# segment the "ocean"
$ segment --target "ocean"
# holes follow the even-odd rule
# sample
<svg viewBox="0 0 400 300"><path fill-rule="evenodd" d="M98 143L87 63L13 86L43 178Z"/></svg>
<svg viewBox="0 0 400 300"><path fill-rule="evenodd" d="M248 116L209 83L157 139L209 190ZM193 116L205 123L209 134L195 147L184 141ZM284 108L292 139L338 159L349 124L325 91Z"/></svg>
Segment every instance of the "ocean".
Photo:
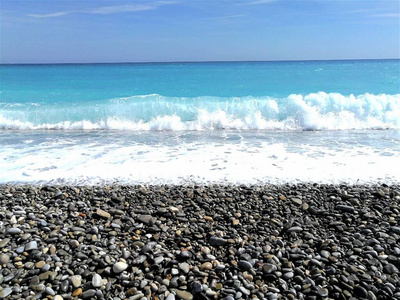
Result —
<svg viewBox="0 0 400 300"><path fill-rule="evenodd" d="M400 183L400 60L349 60L340 61L157 63L13 65L0 65L0 184L129 184L279 184L304 182L357 184Z"/></svg>

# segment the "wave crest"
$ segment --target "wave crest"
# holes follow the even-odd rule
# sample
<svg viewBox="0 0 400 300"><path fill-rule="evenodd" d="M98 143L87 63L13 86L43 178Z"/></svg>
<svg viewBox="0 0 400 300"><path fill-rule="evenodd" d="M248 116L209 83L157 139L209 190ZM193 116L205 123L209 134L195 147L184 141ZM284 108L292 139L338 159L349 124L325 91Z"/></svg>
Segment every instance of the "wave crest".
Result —
<svg viewBox="0 0 400 300"><path fill-rule="evenodd" d="M226 98L210 97L184 98L165 97L156 94L121 98L93 103L80 103L57 105L46 104L36 105L29 104L23 105L13 105L0 103L0 129L42 130L142 130L154 131L165 130L216 130L227 129L250 130L340 130L363 129L400 129L400 94L393 95L383 94L344 95L337 93L318 92L306 95L292 94L285 98L261 97Z"/></svg>

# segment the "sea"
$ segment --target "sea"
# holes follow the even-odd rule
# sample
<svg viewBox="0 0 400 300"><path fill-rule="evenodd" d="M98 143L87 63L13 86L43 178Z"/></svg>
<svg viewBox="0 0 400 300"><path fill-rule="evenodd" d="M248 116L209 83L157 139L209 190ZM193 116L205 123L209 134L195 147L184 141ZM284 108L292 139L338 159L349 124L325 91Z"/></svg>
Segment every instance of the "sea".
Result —
<svg viewBox="0 0 400 300"><path fill-rule="evenodd" d="M155 185L170 184L284 184L307 183L348 184L400 184L400 60L298 61L264 62L199 62L153 63L0 65L0 184L65 184L82 185L137 184Z"/></svg>

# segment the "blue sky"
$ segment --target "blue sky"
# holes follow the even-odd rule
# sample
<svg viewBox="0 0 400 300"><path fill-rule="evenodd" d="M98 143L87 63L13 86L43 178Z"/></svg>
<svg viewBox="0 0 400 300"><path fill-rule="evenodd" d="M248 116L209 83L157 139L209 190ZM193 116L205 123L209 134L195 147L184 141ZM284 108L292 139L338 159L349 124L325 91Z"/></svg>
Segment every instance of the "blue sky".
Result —
<svg viewBox="0 0 400 300"><path fill-rule="evenodd" d="M400 5L398 0L259 0L238 1L210 0L117 1L113 0L82 1L38 1L0 0L0 62L5 63L133 62L166 61L221 61L254 60L296 60L400 58Z"/></svg>

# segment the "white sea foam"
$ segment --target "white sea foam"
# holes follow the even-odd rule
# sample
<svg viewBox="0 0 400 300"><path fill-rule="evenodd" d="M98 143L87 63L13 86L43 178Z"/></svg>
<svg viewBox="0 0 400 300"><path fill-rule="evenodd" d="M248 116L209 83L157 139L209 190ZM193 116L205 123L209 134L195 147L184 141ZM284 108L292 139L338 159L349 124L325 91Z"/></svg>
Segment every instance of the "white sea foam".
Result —
<svg viewBox="0 0 400 300"><path fill-rule="evenodd" d="M261 141L245 135L240 142L225 142L221 140L222 132L219 141L209 142L194 141L189 143L153 144L139 143L123 144L92 137L85 142L76 143L64 138L59 138L38 144L30 144L22 148L7 146L3 148L0 154L0 183L9 182L91 184L119 182L124 183L178 184L190 182L205 183L245 183L249 184L266 183L306 182L347 183L400 182L400 168L394 168L400 158L400 145L392 149L388 149L347 144L335 145L336 138L329 137L328 143L322 141L328 137L317 133L308 137L309 142L302 144L296 141L277 142L273 141ZM284 140L289 137L281 136L275 138Z"/></svg>
<svg viewBox="0 0 400 300"><path fill-rule="evenodd" d="M0 129L45 130L118 130L141 131L179 131L186 130L195 131L228 129L251 130L341 130L364 129L400 129L400 94L393 95L381 94L365 94L357 96L332 93L319 92L306 95L294 94L284 98L261 97L227 98L206 97L190 98L178 98L164 97L156 94L113 99L96 103L83 103L79 105L71 106L31 105L30 109L17 107L0 106Z"/></svg>

